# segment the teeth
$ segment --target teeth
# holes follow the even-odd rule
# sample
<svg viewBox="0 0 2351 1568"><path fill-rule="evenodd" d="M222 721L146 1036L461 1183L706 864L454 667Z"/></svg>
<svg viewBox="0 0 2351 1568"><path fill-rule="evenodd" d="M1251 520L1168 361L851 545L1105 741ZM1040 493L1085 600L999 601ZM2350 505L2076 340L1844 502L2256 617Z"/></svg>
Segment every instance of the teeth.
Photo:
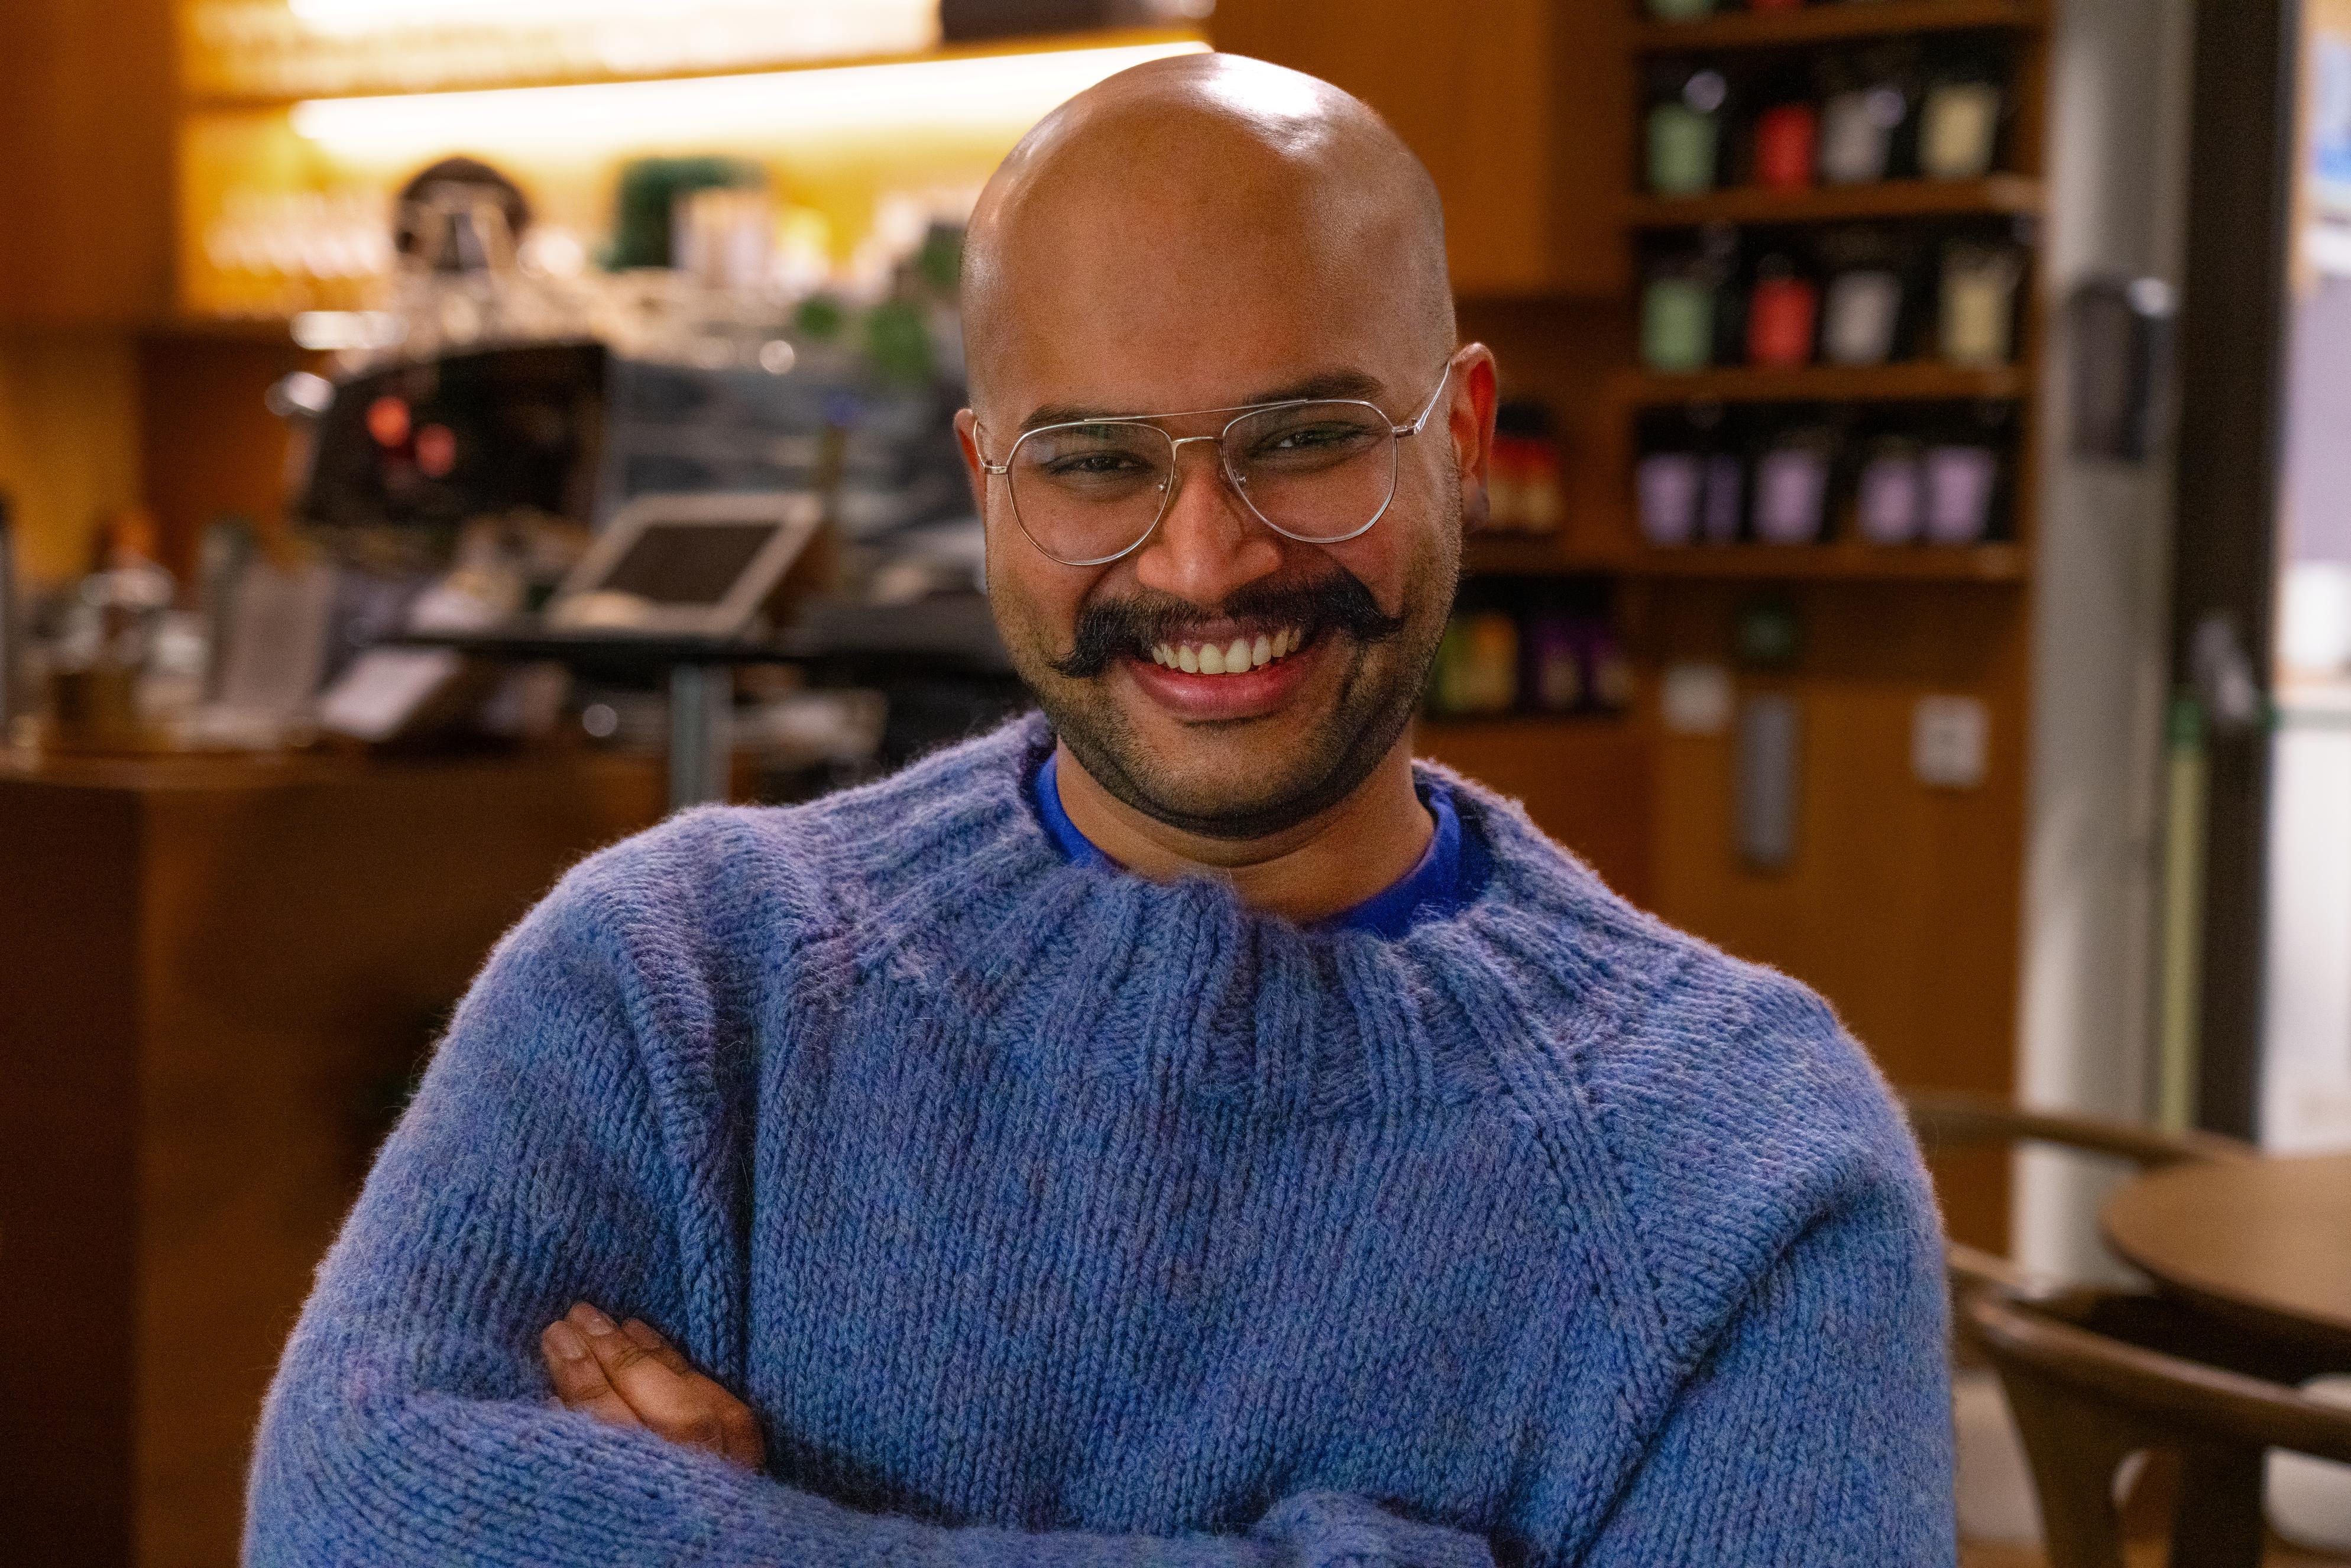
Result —
<svg viewBox="0 0 2351 1568"><path fill-rule="evenodd" d="M1305 638L1301 627L1284 627L1274 632L1235 638L1228 643L1158 643L1149 651L1155 663L1187 673L1211 675L1242 674L1287 655L1301 646Z"/></svg>

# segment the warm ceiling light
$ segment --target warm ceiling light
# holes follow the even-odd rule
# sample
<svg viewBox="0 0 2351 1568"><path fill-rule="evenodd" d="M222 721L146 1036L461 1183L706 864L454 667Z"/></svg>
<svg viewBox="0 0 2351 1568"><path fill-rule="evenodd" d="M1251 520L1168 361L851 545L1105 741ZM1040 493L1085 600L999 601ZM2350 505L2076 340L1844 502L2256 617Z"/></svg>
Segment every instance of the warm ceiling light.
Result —
<svg viewBox="0 0 2351 1568"><path fill-rule="evenodd" d="M294 16L307 29L319 33L372 33L456 26L476 30L541 26L616 18L674 16L680 7L671 0L498 0L486 5L481 0L287 0ZM841 13L840 0L702 0L699 8L759 9L766 12ZM902 0L881 8L904 12L910 6Z"/></svg>
<svg viewBox="0 0 2351 1568"><path fill-rule="evenodd" d="M1207 50L1196 40L666 80L307 100L293 107L295 131L334 153L355 158L413 156L466 147L487 151L526 147L572 152L691 144L742 136L935 129L1026 127L1067 99L1114 73L1149 60Z"/></svg>

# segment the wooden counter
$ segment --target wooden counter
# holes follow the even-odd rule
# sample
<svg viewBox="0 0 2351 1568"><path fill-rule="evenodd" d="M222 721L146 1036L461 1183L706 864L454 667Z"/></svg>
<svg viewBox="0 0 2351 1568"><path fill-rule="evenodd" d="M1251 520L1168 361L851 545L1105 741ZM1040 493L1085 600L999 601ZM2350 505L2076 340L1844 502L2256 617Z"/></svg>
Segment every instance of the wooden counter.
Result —
<svg viewBox="0 0 2351 1568"><path fill-rule="evenodd" d="M16 1353L0 1359L1 1556L11 1562L223 1568L235 1563L246 1453L261 1396L315 1269L425 1050L496 938L582 853L655 821L663 808L657 760L557 756L377 764L339 759L29 762L0 753L0 1244Z"/></svg>

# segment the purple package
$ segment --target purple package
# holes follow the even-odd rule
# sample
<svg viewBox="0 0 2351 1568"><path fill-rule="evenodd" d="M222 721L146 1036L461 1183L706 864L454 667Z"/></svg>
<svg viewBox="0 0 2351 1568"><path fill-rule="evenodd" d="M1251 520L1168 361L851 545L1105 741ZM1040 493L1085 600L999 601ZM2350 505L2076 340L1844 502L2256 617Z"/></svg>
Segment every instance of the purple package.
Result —
<svg viewBox="0 0 2351 1568"><path fill-rule="evenodd" d="M1687 453L1658 453L1642 459L1636 474L1640 525L1645 538L1653 546L1670 548L1690 544L1697 528L1701 484L1700 459Z"/></svg>
<svg viewBox="0 0 2351 1568"><path fill-rule="evenodd" d="M1928 539L1940 544L1970 544L1980 541L1988 531L1999 462L1991 451L1979 446L1951 445L1930 448L1925 461L1926 529Z"/></svg>
<svg viewBox="0 0 2351 1568"><path fill-rule="evenodd" d="M1871 542L1883 545L1907 544L1917 539L1921 526L1923 505L1923 474L1918 457L1906 453L1884 453L1871 459L1864 467L1858 486L1858 531Z"/></svg>
<svg viewBox="0 0 2351 1568"><path fill-rule="evenodd" d="M1808 544L1818 539L1823 526L1829 465L1822 454L1807 446L1786 446L1768 453L1758 464L1755 517L1757 536L1765 541L1780 544Z"/></svg>

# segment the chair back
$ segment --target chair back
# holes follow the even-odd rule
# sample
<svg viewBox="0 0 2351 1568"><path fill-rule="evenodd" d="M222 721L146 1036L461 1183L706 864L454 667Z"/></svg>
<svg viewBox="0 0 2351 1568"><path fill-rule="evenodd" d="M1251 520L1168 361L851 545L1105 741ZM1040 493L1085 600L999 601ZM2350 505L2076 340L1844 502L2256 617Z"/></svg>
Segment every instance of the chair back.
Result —
<svg viewBox="0 0 2351 1568"><path fill-rule="evenodd" d="M2234 1333L2158 1297L2084 1290L2035 1297L1997 1286L1970 1291L1960 1310L1972 1339L1992 1363L2006 1392L2040 1495L2051 1568L2124 1568L2115 1476L2128 1455L2168 1451L2179 1459L2179 1486L2170 1545L2172 1568L2259 1568L2264 1531L2262 1505L2264 1454L2276 1448L2351 1464L2351 1410L2310 1399L2291 1385L2321 1370L2284 1348Z"/></svg>

